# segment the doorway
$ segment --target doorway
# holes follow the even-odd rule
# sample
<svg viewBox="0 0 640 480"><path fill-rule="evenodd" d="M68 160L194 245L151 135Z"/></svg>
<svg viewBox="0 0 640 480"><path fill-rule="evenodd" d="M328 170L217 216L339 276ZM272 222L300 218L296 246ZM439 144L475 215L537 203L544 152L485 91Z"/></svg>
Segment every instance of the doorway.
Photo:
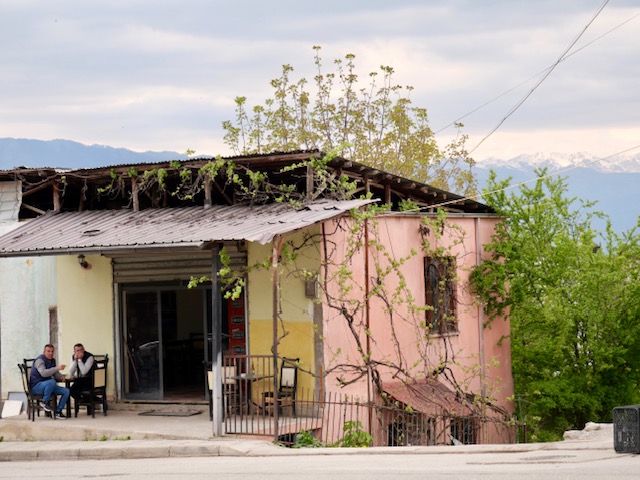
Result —
<svg viewBox="0 0 640 480"><path fill-rule="evenodd" d="M120 289L121 306L123 358L122 384L123 400L162 401L181 403L205 402L207 390L205 380L203 362L205 358L211 359L211 287L207 285L189 289L184 285L148 284L141 285L122 285ZM222 318L230 320L222 322L222 335L223 353L232 350L247 350L244 335L245 316L244 311L244 301L232 303L221 298ZM234 341L230 341L233 328L231 319L242 327L242 340L237 332L233 332Z"/></svg>

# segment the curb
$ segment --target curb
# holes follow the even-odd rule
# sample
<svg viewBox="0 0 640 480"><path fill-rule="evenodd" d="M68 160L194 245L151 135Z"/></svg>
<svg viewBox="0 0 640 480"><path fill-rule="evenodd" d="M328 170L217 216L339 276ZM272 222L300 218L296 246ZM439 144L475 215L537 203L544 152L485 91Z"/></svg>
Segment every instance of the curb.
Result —
<svg viewBox="0 0 640 480"><path fill-rule="evenodd" d="M488 445L459 446L407 447L336 448L316 448L294 449L281 447L268 443L240 441L165 440L131 440L120 442L53 441L47 442L0 442L0 462L16 461L110 459L134 459L180 457L236 456L259 457L270 456L349 455L353 454L380 455L477 454L504 453L516 453L542 451L585 450L608 450L613 453L612 441L588 441L558 442L546 444Z"/></svg>
<svg viewBox="0 0 640 480"><path fill-rule="evenodd" d="M191 441L178 442L172 441L138 441L134 440L120 443L102 442L78 442L74 441L48 442L6 443L0 444L0 462L16 461L55 460L117 459L121 458L128 459L217 456L221 456L221 446L211 442ZM230 450L226 454L233 454Z"/></svg>

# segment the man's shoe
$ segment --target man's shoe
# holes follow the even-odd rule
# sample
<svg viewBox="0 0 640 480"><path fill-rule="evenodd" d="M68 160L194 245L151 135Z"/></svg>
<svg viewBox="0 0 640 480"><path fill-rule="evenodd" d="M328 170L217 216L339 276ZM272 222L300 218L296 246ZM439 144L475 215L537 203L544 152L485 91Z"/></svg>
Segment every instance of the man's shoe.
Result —
<svg viewBox="0 0 640 480"><path fill-rule="evenodd" d="M46 412L51 412L52 410L48 404L42 401L40 403L40 407Z"/></svg>
<svg viewBox="0 0 640 480"><path fill-rule="evenodd" d="M57 419L67 419L67 417L61 412L56 412L55 417Z"/></svg>

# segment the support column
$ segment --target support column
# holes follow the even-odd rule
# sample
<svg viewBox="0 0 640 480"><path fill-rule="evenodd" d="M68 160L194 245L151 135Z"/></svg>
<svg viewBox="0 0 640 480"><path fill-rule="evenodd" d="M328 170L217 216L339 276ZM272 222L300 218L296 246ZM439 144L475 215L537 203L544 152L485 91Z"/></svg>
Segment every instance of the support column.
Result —
<svg viewBox="0 0 640 480"><path fill-rule="evenodd" d="M212 289L211 309L212 315L211 333L212 339L212 357L213 385L211 386L213 422L213 436L221 436L223 433L223 417L222 366L222 351L221 330L222 322L221 291L220 282L218 278L218 273L220 269L220 247L216 245L213 249L212 256L212 271L211 275Z"/></svg>

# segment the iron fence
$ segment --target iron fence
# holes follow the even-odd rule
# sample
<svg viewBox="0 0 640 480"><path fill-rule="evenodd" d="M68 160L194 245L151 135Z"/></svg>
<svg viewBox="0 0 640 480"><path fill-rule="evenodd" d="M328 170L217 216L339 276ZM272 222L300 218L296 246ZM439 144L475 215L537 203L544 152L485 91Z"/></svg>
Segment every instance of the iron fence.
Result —
<svg viewBox="0 0 640 480"><path fill-rule="evenodd" d="M431 414L418 412L400 405L386 406L367 402L355 397L336 392L319 393L313 389L298 387L294 397L284 404L265 403L265 395L270 396L278 388L277 367L270 356L236 356L226 357L223 370L224 416L225 432L231 434L256 435L270 437L286 446L293 446L300 442L301 434L308 441L313 438L314 444L325 446L364 446L354 444L365 441L371 446L415 446L496 443L517 443L519 428L522 439L523 426L499 415L471 415Z"/></svg>

